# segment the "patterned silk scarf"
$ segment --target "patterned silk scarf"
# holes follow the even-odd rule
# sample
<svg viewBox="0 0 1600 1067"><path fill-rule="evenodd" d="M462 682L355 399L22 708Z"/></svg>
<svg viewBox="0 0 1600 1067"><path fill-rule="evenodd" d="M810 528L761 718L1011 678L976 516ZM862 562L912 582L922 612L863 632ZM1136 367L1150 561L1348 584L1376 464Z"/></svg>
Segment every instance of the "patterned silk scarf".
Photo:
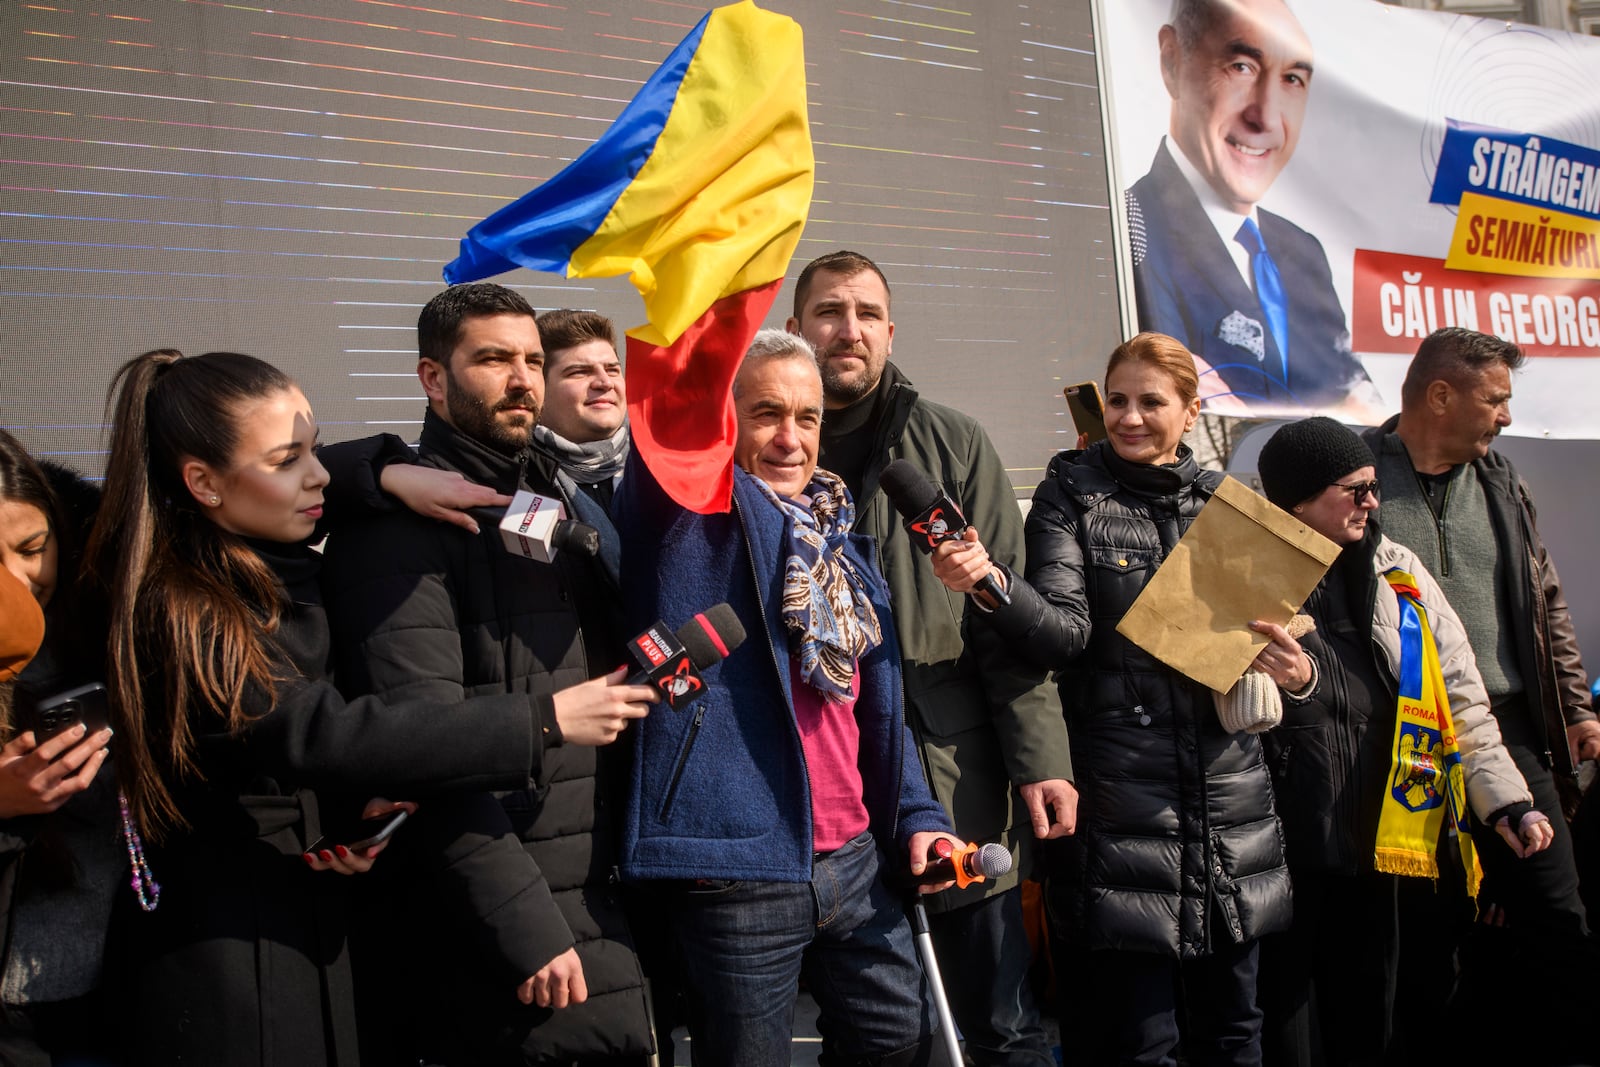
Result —
<svg viewBox="0 0 1600 1067"><path fill-rule="evenodd" d="M1476 897L1481 879L1481 870L1471 838L1460 831L1466 805L1464 774L1437 648L1414 576L1395 567L1384 574L1399 601L1401 649L1398 706L1390 769L1379 819L1375 863L1377 871L1405 876L1438 877L1437 851L1441 828L1457 839L1470 895Z"/></svg>
<svg viewBox="0 0 1600 1067"><path fill-rule="evenodd" d="M793 500L780 497L759 478L756 483L775 506L792 519L783 593L783 616L793 654L798 658L802 677L831 703L849 701L858 659L883 641L880 624L870 598L867 580L842 550L843 539L854 523L854 507L842 479L830 472L817 469L803 497Z"/></svg>

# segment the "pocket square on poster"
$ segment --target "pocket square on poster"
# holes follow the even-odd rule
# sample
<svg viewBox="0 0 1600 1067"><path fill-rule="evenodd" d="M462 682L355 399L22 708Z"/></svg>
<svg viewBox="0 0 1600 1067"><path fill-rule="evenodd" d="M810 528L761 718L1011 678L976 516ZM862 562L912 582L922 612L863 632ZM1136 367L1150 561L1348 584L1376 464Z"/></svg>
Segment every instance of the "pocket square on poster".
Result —
<svg viewBox="0 0 1600 1067"><path fill-rule="evenodd" d="M1234 309L1219 324L1217 331L1218 338L1227 344L1243 349L1253 355L1259 361L1265 361L1264 329L1261 323L1239 311Z"/></svg>
<svg viewBox="0 0 1600 1067"><path fill-rule="evenodd" d="M1233 479L1227 477L1117 626L1117 631L1160 661L1220 694L1229 692L1268 640L1248 626L1255 619L1287 625L1338 555L1340 547Z"/></svg>

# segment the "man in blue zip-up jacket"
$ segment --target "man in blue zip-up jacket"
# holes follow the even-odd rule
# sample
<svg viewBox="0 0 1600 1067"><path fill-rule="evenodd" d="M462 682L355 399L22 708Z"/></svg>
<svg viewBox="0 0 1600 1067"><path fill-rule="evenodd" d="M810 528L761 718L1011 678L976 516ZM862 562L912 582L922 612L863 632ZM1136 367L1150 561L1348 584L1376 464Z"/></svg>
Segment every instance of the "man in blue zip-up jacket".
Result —
<svg viewBox="0 0 1600 1067"><path fill-rule="evenodd" d="M658 704L640 724L621 864L626 879L653 882L683 960L697 1064L787 1065L796 981L803 973L821 1009L825 1054L834 1062L892 1067L927 1062L933 1029L901 899L884 881L889 871L921 873L929 847L951 827L930 793L904 723L899 664L886 590L870 538L848 532L854 509L838 478L815 467L823 402L814 356L804 340L776 330L759 333L732 386L738 425L731 511L697 514L672 502L636 452L618 490L614 511L623 542L622 582L634 626L661 620L673 626L725 600L747 627L748 639L705 675L705 697L679 711ZM672 415L716 428L721 411L683 411Z"/></svg>

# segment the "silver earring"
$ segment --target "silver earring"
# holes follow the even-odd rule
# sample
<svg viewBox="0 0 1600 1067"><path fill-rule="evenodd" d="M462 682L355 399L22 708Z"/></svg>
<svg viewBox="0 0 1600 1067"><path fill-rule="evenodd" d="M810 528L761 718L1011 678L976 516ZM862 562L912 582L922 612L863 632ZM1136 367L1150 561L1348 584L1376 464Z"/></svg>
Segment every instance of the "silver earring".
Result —
<svg viewBox="0 0 1600 1067"><path fill-rule="evenodd" d="M1302 513L1304 507L1300 505L1295 505L1292 511L1296 514ZM213 503L216 503L217 498L213 497Z"/></svg>

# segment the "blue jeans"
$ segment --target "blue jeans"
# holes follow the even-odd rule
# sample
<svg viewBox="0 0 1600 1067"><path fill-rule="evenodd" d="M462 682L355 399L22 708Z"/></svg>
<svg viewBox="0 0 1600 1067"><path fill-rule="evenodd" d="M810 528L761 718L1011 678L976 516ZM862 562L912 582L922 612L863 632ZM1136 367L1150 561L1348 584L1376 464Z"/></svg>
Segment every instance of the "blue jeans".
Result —
<svg viewBox="0 0 1600 1067"><path fill-rule="evenodd" d="M823 1064L926 1063L934 1025L902 902L882 883L879 855L871 835L864 833L834 852L815 860L811 883L705 881L675 885L664 897L684 970L693 1061L697 1067L786 1067L790 1063L793 1011L801 975L818 1004Z"/></svg>

